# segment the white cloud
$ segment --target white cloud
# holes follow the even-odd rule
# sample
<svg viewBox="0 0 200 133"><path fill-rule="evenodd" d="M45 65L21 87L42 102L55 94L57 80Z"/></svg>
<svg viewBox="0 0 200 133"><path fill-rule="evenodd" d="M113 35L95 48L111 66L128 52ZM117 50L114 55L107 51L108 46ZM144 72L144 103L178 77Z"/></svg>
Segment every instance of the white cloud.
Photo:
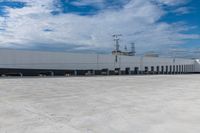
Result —
<svg viewBox="0 0 200 133"><path fill-rule="evenodd" d="M66 45L66 49L70 45L78 46L77 49L92 48L113 48L113 41L111 35L115 33L119 33L123 34L122 44L127 44L133 41L135 41L138 48L141 49L154 49L165 48L169 45L175 45L183 43L187 39L196 39L200 37L196 35L181 34L182 28L181 29L178 23L176 26L162 22L157 22L166 12L158 6L150 2L150 0L133 0L128 3L123 9L119 10L105 10L96 15L92 16L81 16L73 14L61 14L54 16L49 13L49 12L56 7L52 4L56 1L48 0L43 1L39 0L19 0L29 3L29 6L20 9L6 8L9 13L9 17L4 19L0 17L0 27L6 28L6 32L0 32L0 45L3 47L26 47L28 48L42 45L43 46L51 46L58 47ZM82 4L85 3L96 4L91 0L84 0ZM165 3L173 2L176 0L159 0ZM44 29L51 29L53 32L44 32ZM99 4L102 0L98 0Z"/></svg>
<svg viewBox="0 0 200 133"><path fill-rule="evenodd" d="M185 4L189 2L191 0L154 0L156 1L166 5L174 6L179 5Z"/></svg>
<svg viewBox="0 0 200 133"><path fill-rule="evenodd" d="M174 12L177 14L188 14L192 12L192 9L187 7L179 7L181 8L177 8Z"/></svg>
<svg viewBox="0 0 200 133"><path fill-rule="evenodd" d="M92 5L96 5L101 6L99 5L103 6L104 0L94 0L96 1L92 0L80 0L76 1L73 1L70 3L76 6L81 6Z"/></svg>

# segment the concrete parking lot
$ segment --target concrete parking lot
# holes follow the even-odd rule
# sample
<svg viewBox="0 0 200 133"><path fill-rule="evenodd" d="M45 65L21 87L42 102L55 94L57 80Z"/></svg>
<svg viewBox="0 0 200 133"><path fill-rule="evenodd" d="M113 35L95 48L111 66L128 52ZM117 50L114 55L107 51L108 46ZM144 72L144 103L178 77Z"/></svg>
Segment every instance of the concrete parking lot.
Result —
<svg viewBox="0 0 200 133"><path fill-rule="evenodd" d="M4 78L0 79L0 133L200 133L200 75L155 75L153 76L125 76L91 77L68 77L46 78Z"/></svg>

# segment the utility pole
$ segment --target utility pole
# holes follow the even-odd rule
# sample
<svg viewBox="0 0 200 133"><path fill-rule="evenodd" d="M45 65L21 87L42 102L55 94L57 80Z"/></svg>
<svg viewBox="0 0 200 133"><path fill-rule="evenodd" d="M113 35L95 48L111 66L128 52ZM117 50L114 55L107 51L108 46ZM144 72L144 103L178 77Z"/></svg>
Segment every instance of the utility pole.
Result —
<svg viewBox="0 0 200 133"><path fill-rule="evenodd" d="M120 46L119 43L120 38L119 37L123 35L120 34L114 34L113 36L115 43L115 51L117 52L121 50L119 50Z"/></svg>
<svg viewBox="0 0 200 133"><path fill-rule="evenodd" d="M136 55L135 44L136 43L131 43L131 50L132 56L135 56Z"/></svg>
<svg viewBox="0 0 200 133"><path fill-rule="evenodd" d="M120 38L119 37L123 35L120 34L114 34L113 36L115 44L115 48L113 52L112 52L114 56L115 54L115 63L119 62L118 61L118 53L120 53L120 48L119 50L120 47L119 42Z"/></svg>

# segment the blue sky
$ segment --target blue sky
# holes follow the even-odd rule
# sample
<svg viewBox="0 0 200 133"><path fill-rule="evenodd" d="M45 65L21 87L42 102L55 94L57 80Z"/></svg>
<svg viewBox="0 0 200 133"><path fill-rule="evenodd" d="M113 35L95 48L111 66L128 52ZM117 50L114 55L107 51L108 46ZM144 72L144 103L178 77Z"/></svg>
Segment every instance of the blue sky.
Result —
<svg viewBox="0 0 200 133"><path fill-rule="evenodd" d="M200 1L196 0L43 0L0 0L0 47L5 48L13 48L56 51L72 51L77 52L81 51L88 52L101 52L109 53L113 48L112 34L119 33L123 35L121 39L121 50L126 44L129 49L130 42L135 42L138 53L142 53L146 51L156 51L162 53L167 53L172 49L180 49L188 51L192 51L200 49Z"/></svg>

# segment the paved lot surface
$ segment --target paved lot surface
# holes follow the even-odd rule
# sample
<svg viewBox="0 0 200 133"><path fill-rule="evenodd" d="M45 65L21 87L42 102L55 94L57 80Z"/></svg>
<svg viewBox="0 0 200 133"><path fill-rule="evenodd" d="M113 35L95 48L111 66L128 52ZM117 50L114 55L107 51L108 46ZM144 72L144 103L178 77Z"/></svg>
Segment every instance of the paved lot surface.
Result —
<svg viewBox="0 0 200 133"><path fill-rule="evenodd" d="M0 79L0 133L200 133L200 75L177 75L175 76L131 76L109 77L83 77L61 78L38 78Z"/></svg>

